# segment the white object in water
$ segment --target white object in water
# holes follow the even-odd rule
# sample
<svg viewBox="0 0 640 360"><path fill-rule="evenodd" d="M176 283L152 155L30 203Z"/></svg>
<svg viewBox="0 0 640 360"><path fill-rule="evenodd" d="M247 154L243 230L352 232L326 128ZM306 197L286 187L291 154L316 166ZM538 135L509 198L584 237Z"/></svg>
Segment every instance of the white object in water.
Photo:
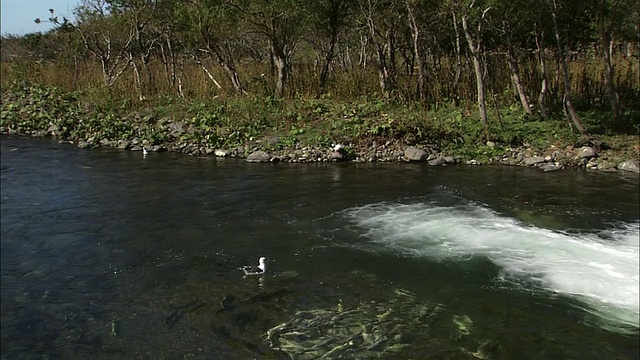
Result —
<svg viewBox="0 0 640 360"><path fill-rule="evenodd" d="M266 271L266 267L265 263L266 259L265 257L260 257L259 260L259 264L256 268L256 266L245 266L241 268L238 268L244 271L245 275L261 275L265 273Z"/></svg>
<svg viewBox="0 0 640 360"><path fill-rule="evenodd" d="M148 154L148 152L146 148L144 147L142 148L143 156L147 156Z"/></svg>

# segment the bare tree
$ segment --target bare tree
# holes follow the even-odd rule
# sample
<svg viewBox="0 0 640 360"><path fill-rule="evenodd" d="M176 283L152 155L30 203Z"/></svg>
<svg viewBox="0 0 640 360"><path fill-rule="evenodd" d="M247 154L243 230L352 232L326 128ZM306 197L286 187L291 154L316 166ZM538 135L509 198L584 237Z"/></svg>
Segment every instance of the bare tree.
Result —
<svg viewBox="0 0 640 360"><path fill-rule="evenodd" d="M481 15L476 19L477 25L474 33L469 25L469 11L463 8L461 17L462 25L470 52L471 52L476 79L477 91L477 100L481 121L486 134L488 130L486 105L484 83L484 75L482 61L482 41L481 43L482 26L486 15L490 8L488 7L481 11ZM469 9L474 9L475 0L469 5Z"/></svg>
<svg viewBox="0 0 640 360"><path fill-rule="evenodd" d="M131 63L130 55L132 45L136 35L136 30L129 27L125 24L109 14L107 10L108 4L105 0L84 0L76 11L76 16L78 20L78 24L76 28L81 37L84 48L90 53L94 55L100 62L104 84L109 87L113 85L129 67Z"/></svg>
<svg viewBox="0 0 640 360"><path fill-rule="evenodd" d="M559 61L563 77L564 90L563 101L563 107L567 116L572 122L581 135L587 135L587 131L580 121L571 101L571 86L565 51L565 49L562 41L561 32L558 22L558 6L556 0L547 0L547 2L550 6L558 53L558 61Z"/></svg>

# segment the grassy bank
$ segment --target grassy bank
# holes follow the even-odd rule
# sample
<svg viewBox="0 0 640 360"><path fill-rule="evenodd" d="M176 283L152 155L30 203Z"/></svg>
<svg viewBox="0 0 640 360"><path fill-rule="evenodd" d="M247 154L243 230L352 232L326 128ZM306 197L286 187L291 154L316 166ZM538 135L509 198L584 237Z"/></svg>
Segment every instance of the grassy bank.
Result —
<svg viewBox="0 0 640 360"><path fill-rule="evenodd" d="M638 158L638 110L627 114L627 123L611 124L609 109L581 110L580 115L591 134L590 139L580 138L577 131L573 131L561 111L555 111L548 120L537 116L527 116L515 105L511 108L492 109L490 113L489 134L484 133L474 105L427 110L418 103L406 104L367 96L346 102L332 97L287 99L260 96L220 97L206 101L198 100L187 101L177 98L162 98L152 101L134 103L115 94L108 96L86 92L64 92L55 87L33 84L17 83L2 90L2 109L1 126L4 132L35 136L54 136L62 140L94 146L110 144L114 146L121 140L150 147L154 145L171 150L189 152L197 155L207 153L206 149L236 149L237 156L245 156L258 149L273 152L310 147L328 150L332 144L338 143L346 145L351 159L367 159L370 153L381 146L398 148L413 146L456 157L461 161L476 160L482 163L498 162L520 150L529 156L550 154L555 150L594 144L606 159L616 162ZM267 137L276 140L263 141Z"/></svg>

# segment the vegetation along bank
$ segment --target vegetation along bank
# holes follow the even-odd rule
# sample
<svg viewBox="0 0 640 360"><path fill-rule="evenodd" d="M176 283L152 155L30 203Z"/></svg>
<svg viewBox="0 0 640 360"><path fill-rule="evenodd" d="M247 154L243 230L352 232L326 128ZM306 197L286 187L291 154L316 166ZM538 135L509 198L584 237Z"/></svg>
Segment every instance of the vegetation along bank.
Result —
<svg viewBox="0 0 640 360"><path fill-rule="evenodd" d="M637 27L639 16L635 1L538 0L534 1L434 1L294 0L263 2L223 1L84 1L69 18L50 8L48 18L35 20L55 25L51 31L20 36L4 35L1 39L2 134L49 136L84 147L111 146L129 150L176 151L198 156L232 156L257 162L380 161L426 161L433 166L456 163L536 166L547 172L573 166L608 171L638 171L640 120L640 78Z"/></svg>

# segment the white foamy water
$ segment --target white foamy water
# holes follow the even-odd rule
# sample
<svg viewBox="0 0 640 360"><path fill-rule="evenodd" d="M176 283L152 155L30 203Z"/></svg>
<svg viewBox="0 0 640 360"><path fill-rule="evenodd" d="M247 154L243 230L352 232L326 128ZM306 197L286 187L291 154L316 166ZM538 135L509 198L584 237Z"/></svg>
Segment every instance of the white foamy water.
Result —
<svg viewBox="0 0 640 360"><path fill-rule="evenodd" d="M474 255L484 256L503 269L505 274L525 281L533 287L573 297L585 304L585 309L605 322L600 325L613 331L631 327L638 329L640 310L639 299L639 224L623 224L615 228L595 233L569 234L530 226L477 205L469 205L457 207L443 207L430 204L398 204L380 203L346 210L344 214L356 224L370 241L406 254L440 259Z"/></svg>

